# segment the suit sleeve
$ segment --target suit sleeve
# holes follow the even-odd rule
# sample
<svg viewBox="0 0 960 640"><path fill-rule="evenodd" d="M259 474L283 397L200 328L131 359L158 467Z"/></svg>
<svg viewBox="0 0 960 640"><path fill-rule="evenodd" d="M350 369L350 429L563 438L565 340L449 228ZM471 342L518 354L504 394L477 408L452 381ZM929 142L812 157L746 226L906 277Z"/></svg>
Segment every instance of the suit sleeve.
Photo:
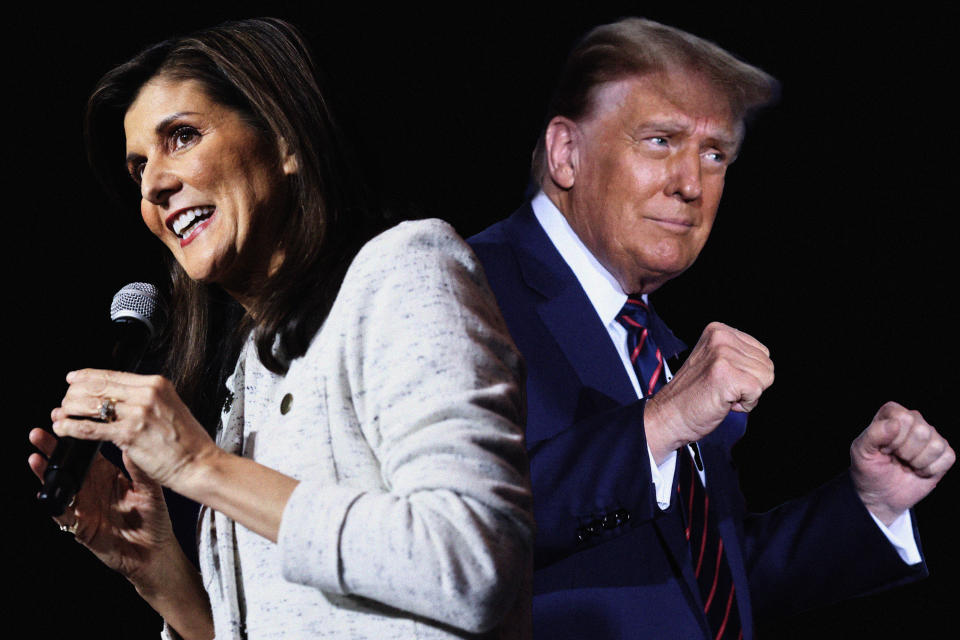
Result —
<svg viewBox="0 0 960 640"><path fill-rule="evenodd" d="M914 565L906 564L874 522L855 492L849 473L844 473L809 494L787 502L766 513L745 515L743 521L745 560L755 613L758 619L780 618L852 597L865 595L911 582L926 576L928 571L924 562Z"/></svg>
<svg viewBox="0 0 960 640"><path fill-rule="evenodd" d="M533 518L523 432L522 365L474 255L444 222L431 221L405 224L367 244L355 260L340 292L348 292L351 320L343 324L343 389L379 467L384 491L357 490L348 479L332 487L300 483L285 510L279 537L286 579L334 593L357 595L474 632L485 632L499 623L529 579L532 552Z"/></svg>

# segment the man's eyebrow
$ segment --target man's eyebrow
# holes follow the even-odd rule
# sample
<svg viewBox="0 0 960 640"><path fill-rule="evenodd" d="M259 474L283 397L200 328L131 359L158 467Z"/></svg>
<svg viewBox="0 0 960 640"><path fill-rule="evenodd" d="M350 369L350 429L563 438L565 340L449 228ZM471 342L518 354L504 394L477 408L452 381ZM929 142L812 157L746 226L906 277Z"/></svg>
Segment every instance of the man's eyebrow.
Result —
<svg viewBox="0 0 960 640"><path fill-rule="evenodd" d="M738 149L742 141L743 136L735 132L730 135L721 134L710 136L711 139L717 142L720 146L731 147Z"/></svg>
<svg viewBox="0 0 960 640"><path fill-rule="evenodd" d="M637 131L651 131L678 132L682 131L686 128L685 124L680 121L671 119L660 119L656 120L649 120L641 123L634 129Z"/></svg>

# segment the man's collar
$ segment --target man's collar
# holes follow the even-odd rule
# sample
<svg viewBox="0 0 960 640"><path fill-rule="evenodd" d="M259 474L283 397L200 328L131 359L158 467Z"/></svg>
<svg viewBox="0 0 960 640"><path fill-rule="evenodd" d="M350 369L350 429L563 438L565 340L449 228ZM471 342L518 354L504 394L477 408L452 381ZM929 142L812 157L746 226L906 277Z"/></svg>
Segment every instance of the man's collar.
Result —
<svg viewBox="0 0 960 640"><path fill-rule="evenodd" d="M585 246L556 206L541 190L532 200L530 204L536 219L562 258L570 268L602 322L607 326L614 321L628 297L616 280ZM651 313L648 319L652 336L667 358L673 357L686 349L686 345L676 337L657 315L651 305ZM649 304L648 296L644 294L641 298Z"/></svg>
<svg viewBox="0 0 960 640"><path fill-rule="evenodd" d="M613 276L596 258L585 245L556 206L542 190L530 202L535 216L550 240L574 274L603 323L607 325L614 320L626 301L627 295Z"/></svg>

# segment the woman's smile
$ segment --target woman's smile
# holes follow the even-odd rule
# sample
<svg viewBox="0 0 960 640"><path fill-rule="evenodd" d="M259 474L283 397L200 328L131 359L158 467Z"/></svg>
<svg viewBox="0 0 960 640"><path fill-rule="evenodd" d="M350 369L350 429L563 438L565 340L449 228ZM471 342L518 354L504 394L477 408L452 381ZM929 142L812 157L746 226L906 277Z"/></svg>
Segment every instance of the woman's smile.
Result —
<svg viewBox="0 0 960 640"><path fill-rule="evenodd" d="M166 225L180 240L180 246L185 247L200 233L208 226L216 210L213 205L189 207L168 216Z"/></svg>

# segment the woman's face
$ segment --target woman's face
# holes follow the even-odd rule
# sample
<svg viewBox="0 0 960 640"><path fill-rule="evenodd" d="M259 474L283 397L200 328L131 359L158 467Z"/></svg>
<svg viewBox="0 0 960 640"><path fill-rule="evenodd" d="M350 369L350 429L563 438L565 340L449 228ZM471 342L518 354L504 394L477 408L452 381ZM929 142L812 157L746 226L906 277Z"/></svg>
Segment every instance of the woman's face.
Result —
<svg viewBox="0 0 960 640"><path fill-rule="evenodd" d="M244 121L236 111L211 101L200 83L192 80L175 80L159 75L144 85L124 116L127 169L141 190L141 215L148 228L165 243L188 275L196 281L218 283L232 293L243 294L253 277L264 274L279 261L276 228L280 224L287 196L287 176L297 170L295 156L284 156L278 148Z"/></svg>

